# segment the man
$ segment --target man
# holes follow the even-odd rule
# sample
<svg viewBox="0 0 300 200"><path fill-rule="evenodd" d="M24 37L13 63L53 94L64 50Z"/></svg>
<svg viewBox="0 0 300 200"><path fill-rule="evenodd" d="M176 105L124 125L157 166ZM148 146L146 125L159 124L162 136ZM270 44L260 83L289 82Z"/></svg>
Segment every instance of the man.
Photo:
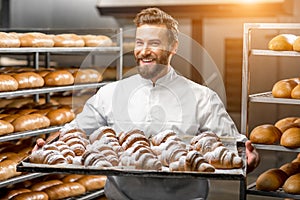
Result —
<svg viewBox="0 0 300 200"><path fill-rule="evenodd" d="M171 129L183 137L187 135L196 135L205 132L213 132L220 136L227 136L234 137L238 140L246 139L238 131L217 94L208 88L195 83L177 74L170 64L172 56L176 53L178 45L178 23L169 15L157 8L148 8L140 12L134 20L137 27L134 54L137 64L138 74L130 77L107 85L99 89L98 93L87 101L82 112L70 123L63 127L62 132L76 127L83 129L89 134L101 126L110 126L117 132L130 130L136 128L140 129L149 137L167 129ZM208 181L204 179L166 178L118 177L108 177L104 192L109 200L137 200L158 199L162 200L191 199L206 199L208 192ZM246 146L248 170L254 169L259 164L259 155L248 140ZM38 141L37 146L42 146L43 142Z"/></svg>

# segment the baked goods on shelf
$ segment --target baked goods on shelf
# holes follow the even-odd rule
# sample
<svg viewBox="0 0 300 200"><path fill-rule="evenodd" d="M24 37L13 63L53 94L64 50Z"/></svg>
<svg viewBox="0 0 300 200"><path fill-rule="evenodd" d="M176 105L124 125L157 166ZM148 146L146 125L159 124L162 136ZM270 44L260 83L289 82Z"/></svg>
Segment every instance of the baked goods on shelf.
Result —
<svg viewBox="0 0 300 200"><path fill-rule="evenodd" d="M48 86L55 86L72 85L74 82L74 78L72 74L67 70L55 70L55 71L47 73L48 74L44 77L45 85Z"/></svg>
<svg viewBox="0 0 300 200"><path fill-rule="evenodd" d="M292 51L293 49L293 45L295 41L297 36L293 34L279 34L271 39L268 44L268 48L271 50L280 51Z"/></svg>
<svg viewBox="0 0 300 200"><path fill-rule="evenodd" d="M0 48L16 48L20 47L20 41L17 35L13 33L0 32Z"/></svg>
<svg viewBox="0 0 300 200"><path fill-rule="evenodd" d="M256 126L250 133L249 139L254 143L263 144L278 144L280 140L282 133L277 127L271 124L264 124L262 125Z"/></svg>
<svg viewBox="0 0 300 200"><path fill-rule="evenodd" d="M65 33L64 34L60 34L54 35L52 39L53 39L54 43L54 47L83 47L85 46L85 42L84 41L81 37L76 34L68 33L69 34Z"/></svg>
<svg viewBox="0 0 300 200"><path fill-rule="evenodd" d="M79 69L72 73L74 77L74 83L97 83L102 81L103 79L102 75L96 70L94 69Z"/></svg>
<svg viewBox="0 0 300 200"><path fill-rule="evenodd" d="M22 33L18 34L21 43L20 46L23 47L52 47L54 46L54 42L51 36L40 32L29 32L27 33Z"/></svg>
<svg viewBox="0 0 300 200"><path fill-rule="evenodd" d="M293 46L293 50L296 51L300 52L300 36L297 36L296 40L294 42Z"/></svg>
<svg viewBox="0 0 300 200"><path fill-rule="evenodd" d="M292 97L293 90L298 84L298 82L294 79L290 78L292 79L287 79L281 80L275 83L272 88L272 93L273 97L278 98L290 98ZM293 94L294 98L295 96L295 94Z"/></svg>
<svg viewBox="0 0 300 200"><path fill-rule="evenodd" d="M261 144L278 144L285 147L290 148L296 148L300 147L300 139L299 135L300 131L300 118L298 117L286 117L277 121L274 125L272 124L266 124L260 125L254 128L250 133L249 139L254 143Z"/></svg>
<svg viewBox="0 0 300 200"><path fill-rule="evenodd" d="M4 74L0 74L0 90L1 92L6 91L13 91L18 89L18 82L15 78L10 75Z"/></svg>
<svg viewBox="0 0 300 200"><path fill-rule="evenodd" d="M272 168L264 172L257 178L256 183L256 188L257 190L270 191L275 191L277 190L283 185L287 178L288 177L286 173L280 169L276 168Z"/></svg>
<svg viewBox="0 0 300 200"><path fill-rule="evenodd" d="M85 43L85 46L88 47L103 47L112 46L113 44L112 40L108 36L102 35L83 35L81 36Z"/></svg>

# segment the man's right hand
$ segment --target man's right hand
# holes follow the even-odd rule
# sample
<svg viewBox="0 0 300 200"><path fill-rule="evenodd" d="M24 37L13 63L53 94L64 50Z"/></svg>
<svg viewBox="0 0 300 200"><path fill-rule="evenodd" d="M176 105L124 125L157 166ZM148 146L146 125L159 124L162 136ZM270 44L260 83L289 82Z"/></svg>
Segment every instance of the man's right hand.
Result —
<svg viewBox="0 0 300 200"><path fill-rule="evenodd" d="M41 148L46 144L46 141L44 139L40 138L39 137L36 141L36 144L32 150L32 152L36 151Z"/></svg>

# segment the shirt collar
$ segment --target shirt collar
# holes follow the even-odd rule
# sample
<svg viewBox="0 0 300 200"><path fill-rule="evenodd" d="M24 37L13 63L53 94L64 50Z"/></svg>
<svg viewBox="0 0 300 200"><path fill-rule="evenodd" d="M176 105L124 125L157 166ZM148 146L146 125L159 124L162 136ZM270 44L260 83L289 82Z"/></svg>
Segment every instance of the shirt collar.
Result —
<svg viewBox="0 0 300 200"><path fill-rule="evenodd" d="M156 81L155 85L166 85L176 78L178 75L175 71L173 67L170 66L169 70L167 74L160 78ZM143 78L140 76L138 77L140 77L142 82L148 85L152 85L153 87L153 84L151 80Z"/></svg>

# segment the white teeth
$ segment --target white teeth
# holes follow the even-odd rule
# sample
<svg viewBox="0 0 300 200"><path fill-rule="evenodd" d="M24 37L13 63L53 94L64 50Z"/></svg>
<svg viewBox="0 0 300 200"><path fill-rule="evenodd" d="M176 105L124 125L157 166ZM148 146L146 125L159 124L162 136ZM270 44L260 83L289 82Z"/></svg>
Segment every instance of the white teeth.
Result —
<svg viewBox="0 0 300 200"><path fill-rule="evenodd" d="M143 59L143 62L151 62L153 60L151 59Z"/></svg>

